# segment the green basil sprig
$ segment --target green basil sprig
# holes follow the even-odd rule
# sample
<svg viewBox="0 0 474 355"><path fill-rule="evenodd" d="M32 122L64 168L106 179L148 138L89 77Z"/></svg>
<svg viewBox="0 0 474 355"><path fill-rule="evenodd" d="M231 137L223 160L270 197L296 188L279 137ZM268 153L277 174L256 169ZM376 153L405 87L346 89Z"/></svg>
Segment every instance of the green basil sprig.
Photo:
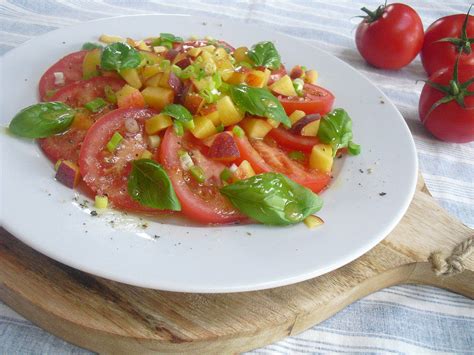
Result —
<svg viewBox="0 0 474 355"><path fill-rule="evenodd" d="M264 66L270 69L274 70L278 69L281 65L281 58L277 50L272 42L267 41L263 42L260 42L255 45L251 47L247 54L256 66Z"/></svg>
<svg viewBox="0 0 474 355"><path fill-rule="evenodd" d="M162 109L161 113L168 115L174 118L174 125L175 131L178 136L182 136L184 133L184 129L194 129L194 122L192 114L183 106L178 104L169 104Z"/></svg>
<svg viewBox="0 0 474 355"><path fill-rule="evenodd" d="M291 127L291 122L280 102L278 100L268 89L251 87L244 84L242 84L235 86L231 86L229 91L232 99L237 106L243 111L247 112L253 115L266 117L282 123L287 127Z"/></svg>
<svg viewBox="0 0 474 355"><path fill-rule="evenodd" d="M87 42L83 44L82 49L83 50L92 50L98 48L102 49L104 47L100 44L89 42Z"/></svg>
<svg viewBox="0 0 474 355"><path fill-rule="evenodd" d="M101 61L100 65L102 69L109 70L114 70L119 71L123 69L132 68L136 68L141 63L142 59L139 52L132 47L126 43L117 42L108 45L104 49L101 57Z"/></svg>
<svg viewBox="0 0 474 355"><path fill-rule="evenodd" d="M344 109L338 108L332 111L321 118L319 129L317 135L321 142L332 145L333 155L335 155L339 149L347 147L350 154L354 155L358 155L361 150L360 146L352 142L353 135L352 130L352 121L347 112Z"/></svg>
<svg viewBox="0 0 474 355"><path fill-rule="evenodd" d="M47 102L43 103L39 103L28 107L22 110L17 114L13 118L9 125L9 131L18 136L29 138L43 138L64 132L68 129L74 120L75 110L61 102Z"/></svg>
<svg viewBox="0 0 474 355"><path fill-rule="evenodd" d="M283 175L278 173L263 173L234 183L221 188L220 192L229 199L234 206L243 213L252 218L265 224L274 225L287 225L300 222L310 215L320 210L323 203L321 198L310 190L300 185Z"/></svg>
<svg viewBox="0 0 474 355"><path fill-rule="evenodd" d="M166 172L160 164L150 159L140 159L132 162L132 170L128 179L128 192L132 199L140 203L141 205L162 210L166 210L181 211L181 205L176 195L170 180Z"/></svg>

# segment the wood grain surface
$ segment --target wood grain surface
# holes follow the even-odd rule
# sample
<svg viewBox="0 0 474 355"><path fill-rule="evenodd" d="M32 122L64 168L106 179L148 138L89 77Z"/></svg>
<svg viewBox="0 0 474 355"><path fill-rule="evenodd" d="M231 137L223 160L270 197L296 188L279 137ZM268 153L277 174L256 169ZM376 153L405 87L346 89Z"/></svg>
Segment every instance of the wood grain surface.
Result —
<svg viewBox="0 0 474 355"><path fill-rule="evenodd" d="M298 284L261 291L229 294L195 294L158 291L130 286L107 280L78 271L47 258L18 241L4 230L0 228L0 298L19 313L46 330L74 344L101 353L210 352L215 353L233 353L260 347L300 332L326 319L356 300L382 288L402 283L417 283L438 286L474 298L474 254L465 261L466 271L451 277L436 277L427 259L431 252L439 250L448 255L455 246L473 234L472 230L465 226L442 210L427 192L421 179L416 194L408 211L400 223L386 239L360 258L333 272Z"/></svg>

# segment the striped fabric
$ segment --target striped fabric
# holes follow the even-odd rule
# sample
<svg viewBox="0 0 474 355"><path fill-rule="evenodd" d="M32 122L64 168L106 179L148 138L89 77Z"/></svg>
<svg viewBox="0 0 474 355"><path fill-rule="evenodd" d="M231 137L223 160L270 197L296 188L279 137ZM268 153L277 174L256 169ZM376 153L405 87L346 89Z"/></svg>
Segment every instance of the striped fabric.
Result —
<svg viewBox="0 0 474 355"><path fill-rule="evenodd" d="M213 0L191 1L156 1L108 0L99 1L47 0L23 0L9 1L1 0L0 5L0 53L4 53L34 37L63 26L104 17L148 13L183 13L224 19L232 18L267 27L305 41L330 52L355 67L379 86L397 106L405 118L415 138L420 160L420 167L430 191L440 204L467 225L474 227L474 143L459 145L439 142L426 133L417 116L417 103L422 84L415 84L416 80L425 78L419 59L400 71L395 72L376 70L366 65L355 49L353 37L361 6L375 8L380 1L306 1L302 0L284 1L239 1ZM412 285L391 287L360 300L319 325L299 335L254 351L254 353L393 353L474 353L474 301L436 288ZM88 352L71 345L43 331L0 303L0 354L80 354ZM403 1L416 9L422 18L425 28L437 18L455 13L465 13L471 0L431 1Z"/></svg>

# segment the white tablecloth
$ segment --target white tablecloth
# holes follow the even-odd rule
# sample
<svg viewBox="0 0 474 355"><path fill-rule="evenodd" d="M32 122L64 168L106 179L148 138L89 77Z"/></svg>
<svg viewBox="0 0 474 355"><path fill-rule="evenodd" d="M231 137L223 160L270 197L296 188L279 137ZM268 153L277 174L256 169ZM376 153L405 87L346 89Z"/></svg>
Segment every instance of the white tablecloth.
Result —
<svg viewBox="0 0 474 355"><path fill-rule="evenodd" d="M4 1L0 2L0 53L5 53L29 39L60 27L99 18L122 15L160 13L184 13L223 19L234 18L271 28L312 44L329 52L349 63L367 76L383 90L396 105L406 120L415 138L420 161L420 168L431 193L441 205L469 226L474 227L474 143L459 145L439 142L426 132L418 119L417 104L422 84L415 84L416 80L424 78L424 71L418 58L407 67L399 71L383 71L369 67L359 55L354 44L354 32L358 19L352 18L362 13L358 10L364 6L375 9L379 5L378 1L247 1L204 0L200 1L74 1L70 0L50 1L18 0ZM445 352L474 353L474 301L446 291L430 287L412 285L391 287L360 300L319 325L298 335L255 351L255 353L313 353L340 352L387 353L391 352L412 353ZM43 331L0 303L0 354L60 353L65 354L88 353ZM404 1L417 10L426 27L439 17L467 11L470 1L419 1Z"/></svg>

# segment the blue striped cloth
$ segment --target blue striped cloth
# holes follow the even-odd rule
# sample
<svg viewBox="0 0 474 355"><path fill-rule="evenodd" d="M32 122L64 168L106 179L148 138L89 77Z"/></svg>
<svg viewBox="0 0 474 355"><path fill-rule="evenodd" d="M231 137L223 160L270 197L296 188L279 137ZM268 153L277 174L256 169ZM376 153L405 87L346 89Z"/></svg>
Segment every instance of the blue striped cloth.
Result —
<svg viewBox="0 0 474 355"><path fill-rule="evenodd" d="M424 73L419 59L400 71L394 72L374 69L365 64L355 48L353 37L361 7L376 8L380 1L306 1L302 0L284 1L242 1L234 2L222 0L182 1L143 1L121 0L114 1L30 0L2 1L0 3L0 53L5 53L29 39L60 27L99 18L122 15L160 13L185 13L201 16L238 19L279 31L322 48L349 63L367 76L381 88L396 105L405 118L415 138L420 161L420 168L430 191L440 204L467 225L474 227L474 143L459 145L439 142L428 134L418 120L417 103L422 84L415 84L416 80L424 78ZM353 304L326 321L298 335L254 351L254 353L422 353L474 353L474 301L446 291L426 286L402 285L380 291ZM6 306L0 303L0 354L80 354L89 352L67 343L31 324ZM451 14L466 12L471 1L418 1L404 1L415 8L423 19L425 28L437 18Z"/></svg>

